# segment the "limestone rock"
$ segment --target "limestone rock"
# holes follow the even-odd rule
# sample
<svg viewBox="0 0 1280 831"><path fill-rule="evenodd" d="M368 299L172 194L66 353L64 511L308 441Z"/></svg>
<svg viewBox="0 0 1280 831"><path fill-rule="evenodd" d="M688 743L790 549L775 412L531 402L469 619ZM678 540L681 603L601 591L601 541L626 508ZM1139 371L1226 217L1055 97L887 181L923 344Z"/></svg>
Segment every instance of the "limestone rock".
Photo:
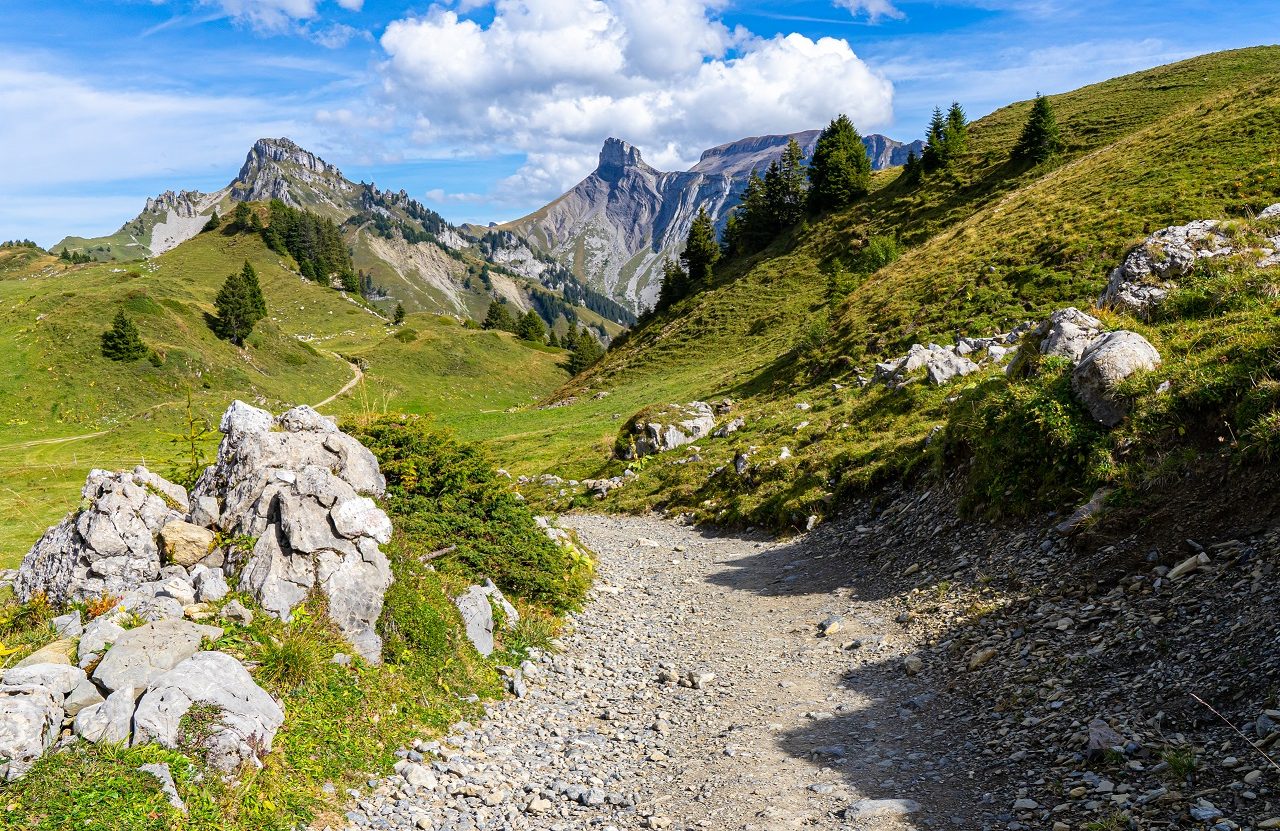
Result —
<svg viewBox="0 0 1280 831"><path fill-rule="evenodd" d="M502 611L504 626L510 630L519 620L518 612L505 597L498 587L490 580L486 580L484 585L474 585L453 601L462 615L467 635L479 653L488 656L494 651L495 607Z"/></svg>
<svg viewBox="0 0 1280 831"><path fill-rule="evenodd" d="M120 636L94 672L94 680L111 692L131 687L142 689L154 678L170 670L197 652L204 638L215 640L223 635L221 628L196 624L179 619L167 619L129 630Z"/></svg>
<svg viewBox="0 0 1280 831"><path fill-rule="evenodd" d="M1154 370L1161 362L1160 355L1148 341L1137 333L1121 330L1102 335L1091 344L1072 374L1072 387L1095 419L1109 428L1119 424L1128 413L1128 403L1117 394L1116 389L1121 382L1137 371Z"/></svg>
<svg viewBox="0 0 1280 831"><path fill-rule="evenodd" d="M225 574L221 568L209 568L198 565L193 576L193 584L195 588L197 600L202 603L209 602L216 602L224 599L230 590Z"/></svg>
<svg viewBox="0 0 1280 831"><path fill-rule="evenodd" d="M73 733L90 742L126 743L130 740L133 718L140 690L132 685L112 692L103 702L84 707L76 714L73 724Z"/></svg>
<svg viewBox="0 0 1280 831"><path fill-rule="evenodd" d="M104 700L96 685L85 676L81 681L64 699L63 706L66 717L72 718L86 708L103 702Z"/></svg>
<svg viewBox="0 0 1280 831"><path fill-rule="evenodd" d="M715 426L715 416L712 407L705 402L696 401L681 405L669 405L653 415L635 421L631 428L632 438L634 445L634 457L638 458L689 444L710 434ZM622 455L626 458L632 458L632 453L629 447Z"/></svg>
<svg viewBox="0 0 1280 831"><path fill-rule="evenodd" d="M201 748L212 767L231 773L247 762L261 766L259 754L269 752L275 735L284 720L284 712L274 699L257 685L244 667L231 656L218 652L200 652L153 680L139 702L134 715L134 745L155 742L170 748L178 748L182 740L180 724L182 718L193 705L203 705L216 711L216 716L201 738Z"/></svg>
<svg viewBox="0 0 1280 831"><path fill-rule="evenodd" d="M1216 220L1197 220L1184 225L1167 227L1151 235L1127 255L1121 264L1110 272L1107 286L1099 302L1099 306L1123 309L1142 316L1148 315L1168 294L1176 279L1188 275L1200 260L1234 254L1231 242Z"/></svg>
<svg viewBox="0 0 1280 831"><path fill-rule="evenodd" d="M24 601L43 591L54 604L97 597L104 593L119 594L158 577L160 570L160 553L155 534L170 521L181 519L189 507L185 491L140 466L129 472L91 471L82 492L83 508L48 530L25 557L18 573L17 591Z"/></svg>
<svg viewBox="0 0 1280 831"><path fill-rule="evenodd" d="M329 614L359 653L372 663L380 660L381 642L375 627L392 576L388 562L377 546L390 540L392 528L389 518L367 495L381 495L386 483L371 452L311 408L299 406L274 419L271 414L237 401L225 413L220 426L224 435L216 465L205 471L192 494L198 505L219 504L217 527L228 533L258 537L245 561L228 564L228 568L242 566L238 588L251 594L270 613L286 620L313 589L318 588L327 596Z"/></svg>
<svg viewBox="0 0 1280 831"><path fill-rule="evenodd" d="M214 533L208 529L182 520L173 520L161 528L159 538L165 562L178 564L185 567L189 567L201 561L210 553L214 540Z"/></svg>
<svg viewBox="0 0 1280 831"><path fill-rule="evenodd" d="M1092 342L1104 332L1104 326L1100 320L1073 307L1068 307L1052 313L1048 320L1039 325L1035 333L1040 339L1040 353L1047 356L1057 356L1069 358L1073 365L1077 364Z"/></svg>
<svg viewBox="0 0 1280 831"><path fill-rule="evenodd" d="M0 690L0 776L9 781L22 777L55 741L64 715L60 703L52 692L42 687L32 686L2 686Z"/></svg>
<svg viewBox="0 0 1280 831"><path fill-rule="evenodd" d="M45 688L50 691L59 702L86 679L84 671L73 665L57 663L44 663L11 668L3 673L3 685L8 686L32 686Z"/></svg>
<svg viewBox="0 0 1280 831"><path fill-rule="evenodd" d="M72 664L72 656L76 654L76 642L69 639L60 639L46 645L15 664L15 668L19 668L47 664Z"/></svg>

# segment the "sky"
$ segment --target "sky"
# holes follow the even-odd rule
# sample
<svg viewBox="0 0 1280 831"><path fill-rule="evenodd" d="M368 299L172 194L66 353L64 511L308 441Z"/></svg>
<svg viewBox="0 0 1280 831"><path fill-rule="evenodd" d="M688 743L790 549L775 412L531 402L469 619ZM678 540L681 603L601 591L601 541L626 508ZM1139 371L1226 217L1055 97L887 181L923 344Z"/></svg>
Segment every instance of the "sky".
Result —
<svg viewBox="0 0 1280 831"><path fill-rule="evenodd" d="M479 0L0 0L0 239L32 238L47 247L68 234L95 236L112 232L140 211L146 197L171 189L214 191L230 182L257 138L287 136L338 166L351 178L406 191L454 222L504 221L532 212L593 170L602 141L613 135L637 145L650 165L669 170L688 168L706 148L743 137L818 128L843 111L860 130L907 141L920 137L933 107L959 101L973 118L1037 92L1053 93L1197 54L1275 41L1280 28L1280 3L1270 0Z"/></svg>

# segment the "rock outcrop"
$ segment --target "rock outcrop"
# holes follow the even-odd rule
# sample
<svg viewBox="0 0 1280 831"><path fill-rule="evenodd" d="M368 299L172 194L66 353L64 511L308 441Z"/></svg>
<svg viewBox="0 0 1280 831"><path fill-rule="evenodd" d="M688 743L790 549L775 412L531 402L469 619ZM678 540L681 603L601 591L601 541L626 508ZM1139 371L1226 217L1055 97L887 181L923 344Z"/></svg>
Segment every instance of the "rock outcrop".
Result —
<svg viewBox="0 0 1280 831"><path fill-rule="evenodd" d="M189 508L186 491L139 466L130 472L111 473L100 470L91 471L82 492L82 509L47 531L21 563L16 586L19 596L25 600L42 591L55 604L124 592L159 577L162 562L156 536L167 523L182 519Z"/></svg>
<svg viewBox="0 0 1280 831"><path fill-rule="evenodd" d="M1160 355L1152 345L1139 334L1128 331L1113 331L1100 336L1091 343L1072 373L1072 388L1094 417L1105 426L1112 427L1120 423L1128 413L1129 403L1116 392L1121 382L1136 372L1154 370L1161 362Z"/></svg>
<svg viewBox="0 0 1280 831"><path fill-rule="evenodd" d="M11 781L24 775L55 741L64 716L60 701L51 690L37 686L6 686L0 686L0 776Z"/></svg>
<svg viewBox="0 0 1280 831"><path fill-rule="evenodd" d="M487 657L494 651L495 615L495 608L502 610L503 625L510 630L519 620L519 614L491 580L486 580L485 585L472 585L463 593L452 600L463 618L466 635L478 652Z"/></svg>
<svg viewBox="0 0 1280 831"><path fill-rule="evenodd" d="M697 401L681 405L669 405L652 414L643 415L630 422L627 446L619 448L619 457L626 459L639 458L689 444L710 434L715 426L715 415L712 407L705 402Z"/></svg>
<svg viewBox="0 0 1280 831"><path fill-rule="evenodd" d="M985 364L1000 363L1030 328L1032 324L1023 324L1008 333L985 337L962 337L955 345L913 344L906 355L877 364L872 379L897 387L910 383L917 372L922 369L930 383L940 386L978 371Z"/></svg>
<svg viewBox="0 0 1280 831"><path fill-rule="evenodd" d="M1096 318L1081 311L1074 307L1068 307L1055 312L1035 330L1035 336L1039 338L1039 350L1042 355L1068 358L1073 364L1077 364L1094 340L1105 331L1105 326Z"/></svg>
<svg viewBox="0 0 1280 831"><path fill-rule="evenodd" d="M383 494L386 486L373 453L309 407L297 407L274 419L271 414L237 401L224 414L220 427L225 436L216 463L200 478L191 496L219 530L229 534L258 538L244 562L229 563L232 569L241 566L239 589L251 593L266 610L286 620L314 588L326 594L329 615L364 658L378 662L382 643L374 628L393 575L378 545L389 541L392 529L389 518L367 496Z"/></svg>

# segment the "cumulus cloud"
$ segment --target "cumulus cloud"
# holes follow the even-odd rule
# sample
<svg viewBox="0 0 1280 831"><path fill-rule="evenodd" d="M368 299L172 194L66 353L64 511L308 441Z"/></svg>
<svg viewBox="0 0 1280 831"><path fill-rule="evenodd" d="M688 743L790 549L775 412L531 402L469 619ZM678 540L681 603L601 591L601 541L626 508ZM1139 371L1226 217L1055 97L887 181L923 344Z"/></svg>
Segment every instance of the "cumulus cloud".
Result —
<svg viewBox="0 0 1280 831"><path fill-rule="evenodd" d="M381 68L387 99L414 120L413 139L423 146L447 146L463 141L473 147L529 153L529 162L504 187L553 194L591 170L601 139L614 134L640 146L648 158L674 166L691 164L705 147L749 135L795 131L824 125L835 113L846 112L864 130L886 122L891 114L892 85L868 67L843 39L813 39L797 34L762 39L740 29L732 32L715 17L717 6L696 0L497 0L487 26L454 9L436 7L424 15L391 22L380 41L387 57Z"/></svg>
<svg viewBox="0 0 1280 831"><path fill-rule="evenodd" d="M896 19L903 19L906 15L889 0L835 0L835 5L849 10L855 17L865 15L869 21L874 22L881 18L886 17Z"/></svg>

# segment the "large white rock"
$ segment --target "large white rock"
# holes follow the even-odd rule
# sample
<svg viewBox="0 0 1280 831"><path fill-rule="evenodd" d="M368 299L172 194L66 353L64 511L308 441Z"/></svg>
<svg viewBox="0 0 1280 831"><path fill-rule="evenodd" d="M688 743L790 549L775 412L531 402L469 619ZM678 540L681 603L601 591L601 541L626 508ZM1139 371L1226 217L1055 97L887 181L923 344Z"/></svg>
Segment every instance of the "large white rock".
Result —
<svg viewBox="0 0 1280 831"><path fill-rule="evenodd" d="M55 741L64 715L60 702L49 689L33 686L0 686L0 776L9 781L22 777Z"/></svg>
<svg viewBox="0 0 1280 831"><path fill-rule="evenodd" d="M216 464L203 474L191 496L206 517L216 517L217 528L228 533L258 537L251 552L226 566L230 570L240 567L239 589L249 593L271 614L286 620L314 588L326 594L328 613L356 650L371 663L380 660L381 642L375 628L392 575L389 564L378 546L391 538L391 521L368 495L382 495L386 486L373 453L308 406L294 408L279 417L237 401L225 413L220 426L224 435Z"/></svg>
<svg viewBox="0 0 1280 831"><path fill-rule="evenodd" d="M1092 342L1103 332L1105 327L1100 320L1072 306L1053 312L1049 319L1039 325L1035 333L1040 339L1040 352L1047 356L1059 356L1069 358L1074 366L1079 361Z"/></svg>
<svg viewBox="0 0 1280 831"><path fill-rule="evenodd" d="M712 407L705 402L697 401L681 405L669 405L654 415L635 422L632 428L632 438L635 457L641 457L687 445L710 434L715 426L715 415ZM623 455L630 456L629 447Z"/></svg>
<svg viewBox="0 0 1280 831"><path fill-rule="evenodd" d="M42 687L50 691L59 703L86 678L83 670L70 664L52 663L44 663L11 668L4 672L2 681L5 686L35 686Z"/></svg>
<svg viewBox="0 0 1280 831"><path fill-rule="evenodd" d="M1199 260L1230 255L1236 252L1230 240L1220 229L1220 223L1215 220L1197 220L1184 225L1167 227L1151 235L1127 255L1121 264L1110 272L1107 286L1099 302L1100 306L1118 308L1145 316L1166 298L1176 279L1189 274Z"/></svg>
<svg viewBox="0 0 1280 831"><path fill-rule="evenodd" d="M499 588L490 580L486 580L485 585L471 585L466 592L453 599L463 619L466 635L478 652L486 656L491 655L495 647L494 639L495 623L495 606L502 610L505 628L510 629L519 621L518 611L507 600Z"/></svg>
<svg viewBox="0 0 1280 831"><path fill-rule="evenodd" d="M231 773L247 762L261 767L261 756L270 751L275 734L284 721L284 713L278 703L255 683L245 668L231 656L218 652L201 652L189 658L168 672L154 679L140 700L133 716L133 745L153 742L172 748L179 748L183 739L180 721L193 705L204 705L213 709L215 716L202 735L199 749L212 766Z"/></svg>
<svg viewBox="0 0 1280 831"><path fill-rule="evenodd" d="M25 557L18 573L17 592L25 600L42 591L55 604L97 597L105 593L120 594L159 576L161 561L155 534L167 523L181 519L189 508L186 491L139 466L130 472L91 471L82 492L82 508L46 532Z"/></svg>
<svg viewBox="0 0 1280 831"><path fill-rule="evenodd" d="M1134 332L1121 330L1107 333L1097 338L1085 353L1072 374L1072 387L1096 420L1109 427L1119 424L1128 413L1129 402L1117 394L1116 389L1121 382L1135 372L1153 370L1162 362L1159 353L1145 338Z"/></svg>
<svg viewBox="0 0 1280 831"><path fill-rule="evenodd" d="M133 716L140 692L139 688L129 686L112 692L103 702L85 706L77 712L73 722L73 731L76 735L89 742L128 743L131 737Z"/></svg>
<svg viewBox="0 0 1280 831"><path fill-rule="evenodd" d="M197 624L179 619L166 619L130 630L119 636L93 673L94 680L110 691L132 688L145 689L151 680L172 669L198 651L204 638L215 640L222 636L222 628Z"/></svg>

